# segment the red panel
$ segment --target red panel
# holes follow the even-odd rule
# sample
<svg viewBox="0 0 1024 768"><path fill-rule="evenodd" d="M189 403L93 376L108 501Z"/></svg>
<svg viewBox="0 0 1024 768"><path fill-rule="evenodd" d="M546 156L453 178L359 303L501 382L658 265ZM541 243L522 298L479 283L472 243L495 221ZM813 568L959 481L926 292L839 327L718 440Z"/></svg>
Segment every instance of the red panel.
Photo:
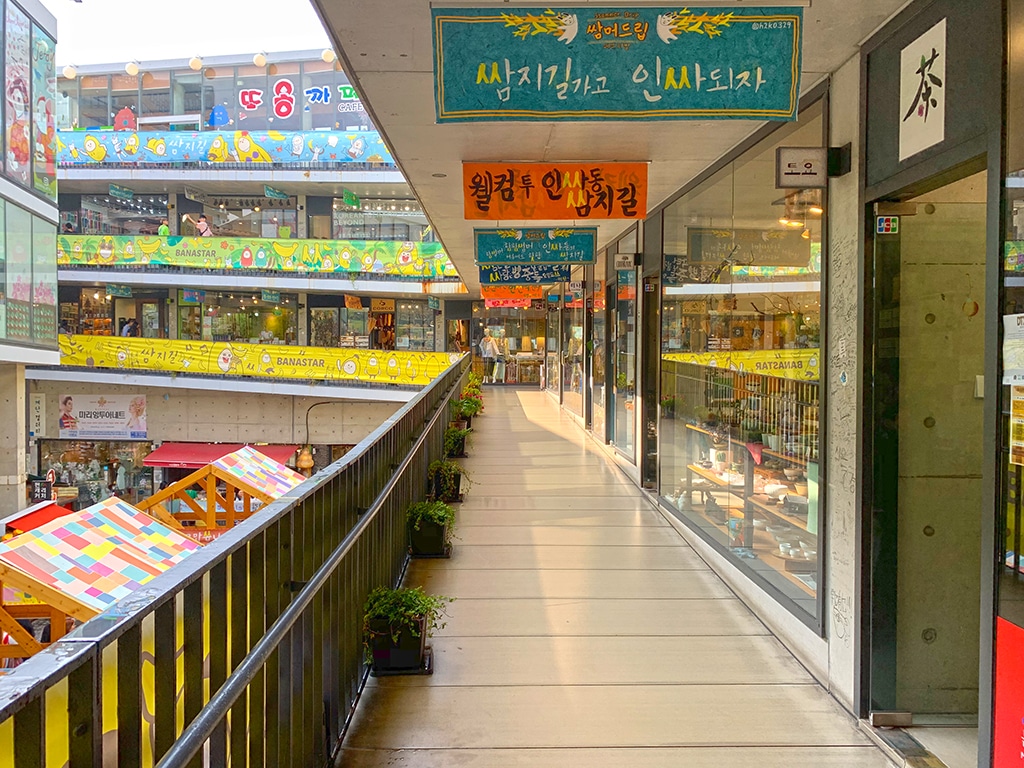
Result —
<svg viewBox="0 0 1024 768"><path fill-rule="evenodd" d="M26 532L37 528L72 512L71 510L51 502L43 502L32 507L19 514L3 520L8 532L15 530Z"/></svg>
<svg viewBox="0 0 1024 768"><path fill-rule="evenodd" d="M164 443L145 458L144 462L145 466L199 469L241 448L243 444L211 443ZM286 463L293 457L298 447L294 445L252 445L254 449L282 464Z"/></svg>
<svg viewBox="0 0 1024 768"><path fill-rule="evenodd" d="M997 618L996 643L996 663L994 731L994 768L1021 768L1024 764L1024 629L1002 618Z"/></svg>

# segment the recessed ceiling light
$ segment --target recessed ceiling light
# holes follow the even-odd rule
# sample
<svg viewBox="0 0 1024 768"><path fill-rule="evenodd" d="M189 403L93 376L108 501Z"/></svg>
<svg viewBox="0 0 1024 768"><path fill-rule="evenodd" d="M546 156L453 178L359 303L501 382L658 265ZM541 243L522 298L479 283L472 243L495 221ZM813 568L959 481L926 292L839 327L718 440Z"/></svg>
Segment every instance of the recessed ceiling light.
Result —
<svg viewBox="0 0 1024 768"><path fill-rule="evenodd" d="M433 173L432 176L436 178L446 178L448 174L444 173Z"/></svg>

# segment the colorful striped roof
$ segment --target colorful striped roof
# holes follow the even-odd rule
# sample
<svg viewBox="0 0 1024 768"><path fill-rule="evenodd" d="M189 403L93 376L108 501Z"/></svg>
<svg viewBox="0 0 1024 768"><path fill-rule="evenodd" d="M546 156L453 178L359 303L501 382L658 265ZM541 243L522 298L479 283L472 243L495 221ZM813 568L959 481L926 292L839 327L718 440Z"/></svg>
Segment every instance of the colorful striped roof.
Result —
<svg viewBox="0 0 1024 768"><path fill-rule="evenodd" d="M217 460L212 465L231 474L238 479L239 483L259 491L275 499L284 495L305 480L305 476L266 456L251 446L246 446Z"/></svg>

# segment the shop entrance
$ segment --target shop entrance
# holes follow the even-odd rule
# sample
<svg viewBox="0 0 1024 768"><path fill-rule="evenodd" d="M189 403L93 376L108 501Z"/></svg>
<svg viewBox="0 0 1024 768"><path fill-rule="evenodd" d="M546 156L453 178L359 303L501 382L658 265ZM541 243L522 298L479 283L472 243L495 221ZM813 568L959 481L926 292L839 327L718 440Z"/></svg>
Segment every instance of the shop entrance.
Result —
<svg viewBox="0 0 1024 768"><path fill-rule="evenodd" d="M976 724L979 699L983 437L983 383L985 336L986 173L974 174L919 194L896 195L899 202L876 202L873 256L873 364L868 381L869 418L873 418L873 449L866 460L873 463L871 539L871 587L869 688L871 710L911 712L916 725Z"/></svg>

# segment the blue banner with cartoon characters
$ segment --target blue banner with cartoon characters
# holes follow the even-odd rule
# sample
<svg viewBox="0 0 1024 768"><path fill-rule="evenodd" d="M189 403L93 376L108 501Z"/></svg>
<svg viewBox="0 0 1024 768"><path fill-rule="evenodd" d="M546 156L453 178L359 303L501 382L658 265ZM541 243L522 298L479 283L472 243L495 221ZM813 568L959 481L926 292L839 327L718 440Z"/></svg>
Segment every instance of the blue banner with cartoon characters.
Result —
<svg viewBox="0 0 1024 768"><path fill-rule="evenodd" d="M375 163L394 165L394 159L377 131L131 131L62 130L57 132L58 163L64 165L85 165L127 163L207 163L214 164L257 163L276 164L301 163Z"/></svg>
<svg viewBox="0 0 1024 768"><path fill-rule="evenodd" d="M649 7L645 6L525 8L502 6L482 8L432 8L437 122L530 120L717 119L795 120L798 106L803 16L800 7Z"/></svg>

